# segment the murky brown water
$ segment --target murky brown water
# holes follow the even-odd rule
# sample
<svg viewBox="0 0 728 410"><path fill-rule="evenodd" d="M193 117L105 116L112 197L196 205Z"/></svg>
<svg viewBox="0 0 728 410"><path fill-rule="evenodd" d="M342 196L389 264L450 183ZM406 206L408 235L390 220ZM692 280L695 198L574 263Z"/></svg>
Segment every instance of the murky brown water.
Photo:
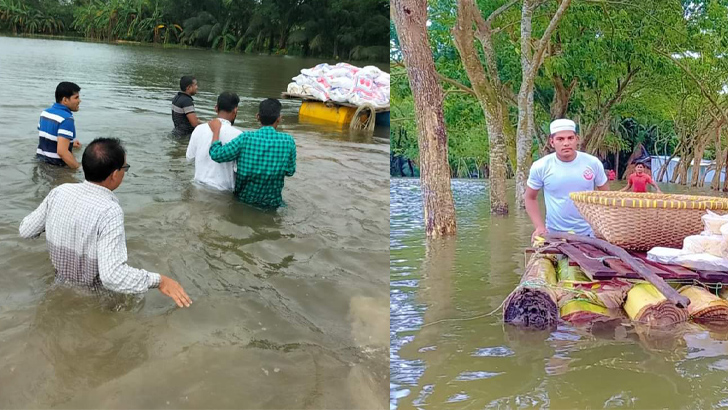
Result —
<svg viewBox="0 0 728 410"><path fill-rule="evenodd" d="M287 181L283 196L288 206L275 213L264 213L235 201L230 195L206 191L192 185L193 166L185 161L186 142L166 137L172 126L169 107L181 74L194 73L201 90L195 99L199 117L211 119L216 95L227 88L242 96L236 127L254 127L258 101L268 96L278 96L293 75L322 61L262 56L227 55L214 52L0 37L0 78L4 96L0 102L0 340L0 408L385 408L388 375L387 280L389 181L387 170L388 140L297 121L298 102L284 101L283 130L295 136L298 147L298 173ZM190 309L178 309L155 289L141 300L101 301L68 290L52 288L53 274L44 239L25 241L18 237L18 224L57 184L82 180L82 173L43 167L34 161L38 115L52 103L56 84L63 79L81 85L82 109L75 115L79 139L86 144L99 135L122 138L132 167L117 193L124 210L130 264L172 276L182 284L195 302Z"/></svg>
<svg viewBox="0 0 728 410"><path fill-rule="evenodd" d="M424 239L419 181L415 179L392 179L390 184L391 206L390 260L391 300L391 355L390 408L413 409L554 408L694 408L699 409L728 407L728 333L688 324L664 331L649 331L628 325L588 332L561 324L555 332L520 331L503 325L500 310L490 316L518 283L524 267L523 248L528 245L532 227L525 212L514 210L508 218L492 217L489 213L486 181L455 180L453 184L458 220L458 238L428 243ZM662 185L663 191L717 195L711 191Z"/></svg>

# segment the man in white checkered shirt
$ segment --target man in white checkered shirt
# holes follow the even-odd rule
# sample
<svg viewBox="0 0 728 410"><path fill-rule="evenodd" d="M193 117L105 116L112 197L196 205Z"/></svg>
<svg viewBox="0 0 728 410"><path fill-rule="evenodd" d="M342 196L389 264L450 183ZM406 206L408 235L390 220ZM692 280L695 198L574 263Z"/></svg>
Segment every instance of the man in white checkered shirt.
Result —
<svg viewBox="0 0 728 410"><path fill-rule="evenodd" d="M129 166L126 162L126 153L118 139L99 138L88 145L81 159L86 182L64 184L52 190L37 209L23 219L19 231L22 238L36 238L45 231L50 257L56 272L56 282L99 289L103 288L116 292L129 294L142 293L151 288L159 288L160 292L172 298L179 307L188 307L192 302L179 283L169 277L128 266L123 214L117 198L112 191L119 187Z"/></svg>

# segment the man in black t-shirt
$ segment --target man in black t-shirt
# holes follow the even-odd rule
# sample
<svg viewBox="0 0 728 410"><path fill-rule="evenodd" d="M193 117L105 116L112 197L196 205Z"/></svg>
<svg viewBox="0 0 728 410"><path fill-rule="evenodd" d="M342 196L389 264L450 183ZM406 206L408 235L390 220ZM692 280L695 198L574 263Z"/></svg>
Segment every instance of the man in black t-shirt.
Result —
<svg viewBox="0 0 728 410"><path fill-rule="evenodd" d="M194 102L192 96L196 94L198 87L197 80L192 76L183 76L180 80L180 90L172 101L172 117L174 125L174 133L178 135L189 135L200 122L195 112Z"/></svg>

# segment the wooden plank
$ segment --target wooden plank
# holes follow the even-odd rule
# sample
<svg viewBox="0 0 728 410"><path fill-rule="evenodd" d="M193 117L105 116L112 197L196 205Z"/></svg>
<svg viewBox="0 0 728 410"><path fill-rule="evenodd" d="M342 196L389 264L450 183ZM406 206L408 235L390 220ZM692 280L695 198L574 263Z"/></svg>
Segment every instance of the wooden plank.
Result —
<svg viewBox="0 0 728 410"><path fill-rule="evenodd" d="M638 258L646 264L654 266L657 266L661 269L668 272L670 276L665 276L666 279L671 279L688 280L699 279L699 274L692 270L679 265L673 265L663 264L649 260L645 252L632 252L632 255Z"/></svg>
<svg viewBox="0 0 728 410"><path fill-rule="evenodd" d="M701 270L697 270L697 274L698 274L701 281L711 283L728 283L728 272L720 271Z"/></svg>
<svg viewBox="0 0 728 410"><path fill-rule="evenodd" d="M563 243L558 247L571 261L575 261L582 269L587 276L592 280L601 280L614 278L617 274L614 270L606 266L599 261L587 258L582 251L571 244Z"/></svg>
<svg viewBox="0 0 728 410"><path fill-rule="evenodd" d="M617 272L621 278L632 279L641 279L640 274L623 261L613 257L589 244L576 244L574 245L583 250L588 256L597 258L608 257L604 260L606 264ZM665 269L659 264L655 263L648 263L648 261L638 257L637 263L642 267L665 279L691 279L695 278L697 274L691 271L685 270L691 274L687 275L680 275Z"/></svg>
<svg viewBox="0 0 728 410"><path fill-rule="evenodd" d="M622 263L618 259L591 245L582 243L574 243L573 245L587 256L595 259L600 258L604 258L602 264L603 264L614 270L614 275L603 277L599 276L594 279L607 280L612 278L635 279L639 279L641 278L637 272L626 264Z"/></svg>

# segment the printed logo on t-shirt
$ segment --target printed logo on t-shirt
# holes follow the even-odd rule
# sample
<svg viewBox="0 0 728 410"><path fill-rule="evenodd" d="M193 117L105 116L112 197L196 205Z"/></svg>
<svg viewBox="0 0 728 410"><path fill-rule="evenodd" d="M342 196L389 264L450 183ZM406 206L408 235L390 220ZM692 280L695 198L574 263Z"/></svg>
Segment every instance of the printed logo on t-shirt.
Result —
<svg viewBox="0 0 728 410"><path fill-rule="evenodd" d="M594 173L593 172L590 168L586 168L586 169L583 174L583 176L587 181L591 181L594 177Z"/></svg>

